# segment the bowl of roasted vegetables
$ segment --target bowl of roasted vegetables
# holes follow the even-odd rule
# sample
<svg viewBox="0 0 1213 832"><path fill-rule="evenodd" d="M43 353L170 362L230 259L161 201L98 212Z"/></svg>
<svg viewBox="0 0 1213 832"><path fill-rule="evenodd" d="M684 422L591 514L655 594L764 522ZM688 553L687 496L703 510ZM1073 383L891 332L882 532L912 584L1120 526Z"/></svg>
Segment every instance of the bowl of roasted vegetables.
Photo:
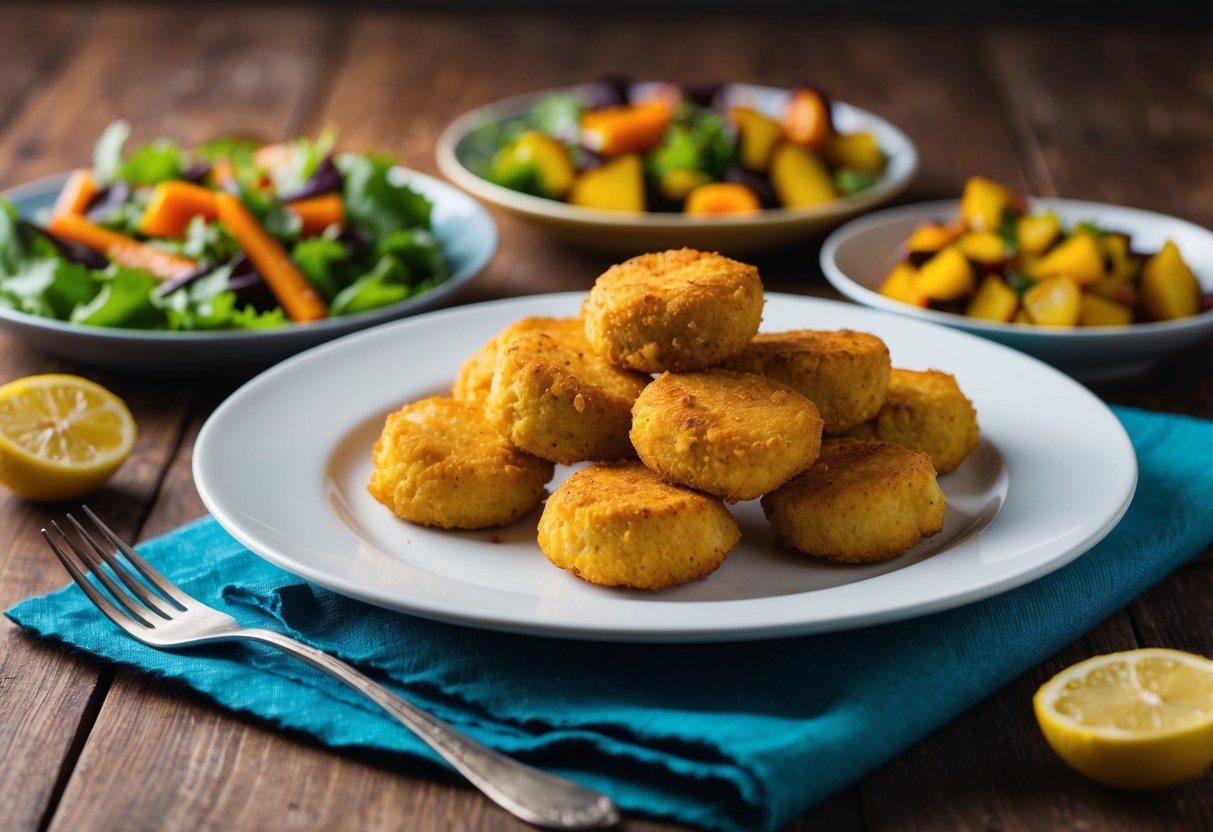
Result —
<svg viewBox="0 0 1213 832"><path fill-rule="evenodd" d="M1127 207L1065 199L1023 198L998 182L977 175L968 180L961 199L919 204L883 210L853 221L836 230L823 244L820 265L836 289L859 303L932 320L989 337L1039 357L1092 382L1134 375L1152 366L1165 355L1213 335L1213 232L1179 218Z"/></svg>
<svg viewBox="0 0 1213 832"><path fill-rule="evenodd" d="M908 185L917 168L917 152L908 137L886 120L845 102L832 100L812 86L783 89L736 83L695 86L614 78L502 100L460 116L444 131L437 145L438 166L449 179L483 200L543 226L568 242L604 251L627 252L686 246L746 254L791 245L895 197Z"/></svg>
<svg viewBox="0 0 1213 832"><path fill-rule="evenodd" d="M187 150L168 138L128 148L129 126L115 121L98 139L92 165L0 193L0 327L38 349L77 361L129 372L174 371L228 372L255 369L334 337L437 305L486 266L496 247L496 228L487 211L463 193L435 179L396 166L389 157L374 153L336 153L332 134L272 143L225 139Z"/></svg>

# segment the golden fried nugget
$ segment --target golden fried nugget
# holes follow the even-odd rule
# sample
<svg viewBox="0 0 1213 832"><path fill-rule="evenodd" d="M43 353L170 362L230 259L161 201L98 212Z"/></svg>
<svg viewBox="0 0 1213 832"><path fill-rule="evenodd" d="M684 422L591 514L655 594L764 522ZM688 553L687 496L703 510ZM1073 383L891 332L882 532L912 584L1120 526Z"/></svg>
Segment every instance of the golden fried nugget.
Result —
<svg viewBox="0 0 1213 832"><path fill-rule="evenodd" d="M663 374L642 392L634 405L631 439L642 461L669 481L708 492L732 502L757 498L808 468L817 457L821 442L822 421L814 404L788 386L764 376L720 370Z"/></svg>
<svg viewBox="0 0 1213 832"><path fill-rule="evenodd" d="M946 502L928 455L890 443L843 438L824 441L818 461L806 472L762 499L762 506L777 535L788 545L809 555L836 562L861 563L885 561L904 553L925 537L942 531Z"/></svg>
<svg viewBox="0 0 1213 832"><path fill-rule="evenodd" d="M554 472L552 463L510 447L474 405L436 396L410 404L389 415L373 450L374 467L368 487L370 494L399 517L412 523L443 528L474 529L508 525L539 503Z"/></svg>
<svg viewBox="0 0 1213 832"><path fill-rule="evenodd" d="M475 353L463 361L452 386L452 397L457 400L482 404L488 397L501 343L512 335L523 332L546 332L558 339L565 337L568 333L582 333L585 325L580 318L527 317L512 323L491 339Z"/></svg>
<svg viewBox="0 0 1213 832"><path fill-rule="evenodd" d="M962 392L954 376L936 370L920 371L892 369L884 405L874 418L849 430L846 435L860 439L872 439L891 442L928 453L937 472L941 474L954 470L979 443L979 431L976 412L972 404Z"/></svg>
<svg viewBox="0 0 1213 832"><path fill-rule="evenodd" d="M587 335L593 347L617 365L652 373L668 370L691 370L711 367L743 349L760 327L763 304L763 291L757 268L713 253L685 249L640 255L612 267L599 276L582 306Z"/></svg>
<svg viewBox="0 0 1213 832"><path fill-rule="evenodd" d="M546 503L538 528L538 544L551 563L593 584L647 589L661 589L704 578L717 569L740 538L740 529L720 500L662 481L658 475L637 462L599 463L577 472L556 489Z"/></svg>
<svg viewBox="0 0 1213 832"><path fill-rule="evenodd" d="M815 403L824 421L826 434L838 434L874 416L883 403L890 370L890 354L884 342L874 335L848 330L828 331L799 330L786 332L758 334L741 353L724 363L729 369L765 375L787 384Z"/></svg>
<svg viewBox="0 0 1213 832"><path fill-rule="evenodd" d="M498 358L485 408L490 421L515 447L564 465L580 461L635 458L629 439L632 403L650 380L649 376L615 367L591 349L583 331L574 327L558 331L521 331L509 335L500 342Z"/></svg>

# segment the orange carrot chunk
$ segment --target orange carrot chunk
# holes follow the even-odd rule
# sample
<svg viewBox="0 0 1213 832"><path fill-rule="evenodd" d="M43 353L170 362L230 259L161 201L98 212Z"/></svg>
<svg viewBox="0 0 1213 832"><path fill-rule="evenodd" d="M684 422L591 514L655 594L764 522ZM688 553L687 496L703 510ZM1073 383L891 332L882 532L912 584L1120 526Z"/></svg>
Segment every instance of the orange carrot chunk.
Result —
<svg viewBox="0 0 1213 832"><path fill-rule="evenodd" d="M285 203L285 208L302 220L301 235L308 236L319 234L331 225L342 225L344 221L344 206L342 196L336 192Z"/></svg>
<svg viewBox="0 0 1213 832"><path fill-rule="evenodd" d="M789 97L783 116L783 123L787 139L816 153L822 153L834 132L830 105L826 98L817 90L810 87L802 87L793 91Z"/></svg>
<svg viewBox="0 0 1213 832"><path fill-rule="evenodd" d="M123 266L145 270L161 280L168 280L182 277L197 269L196 261L163 251L127 236L100 226L74 214L63 213L53 216L47 228L52 234L103 253L113 262Z"/></svg>
<svg viewBox="0 0 1213 832"><path fill-rule="evenodd" d="M268 234L235 196L225 193L215 195L219 219L235 237L291 320L299 323L327 317L328 312L326 304L277 242Z"/></svg>
<svg viewBox="0 0 1213 832"><path fill-rule="evenodd" d="M56 216L62 214L82 215L90 202L97 192L93 175L91 169L77 169L70 174L63 188L60 192L52 208L52 215Z"/></svg>
<svg viewBox="0 0 1213 832"><path fill-rule="evenodd" d="M744 184L723 182L700 185L689 193L684 206L684 212L691 215L733 215L755 213L761 209L761 203L752 190Z"/></svg>
<svg viewBox="0 0 1213 832"><path fill-rule="evenodd" d="M588 112L582 116L582 138L587 148L609 158L627 153L642 153L652 149L662 140L671 118L671 109L665 101L655 99L640 104L611 107Z"/></svg>
<svg viewBox="0 0 1213 832"><path fill-rule="evenodd" d="M140 223L138 230L145 235L155 237L179 237L183 235L193 217L202 216L209 222L217 218L214 192L188 181L170 180L161 182L156 185Z"/></svg>

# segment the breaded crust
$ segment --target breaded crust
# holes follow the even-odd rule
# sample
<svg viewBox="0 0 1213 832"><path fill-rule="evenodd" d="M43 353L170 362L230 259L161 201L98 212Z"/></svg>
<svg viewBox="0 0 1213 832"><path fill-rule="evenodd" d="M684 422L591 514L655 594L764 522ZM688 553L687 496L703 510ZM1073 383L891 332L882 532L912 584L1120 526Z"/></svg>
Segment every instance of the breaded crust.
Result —
<svg viewBox="0 0 1213 832"><path fill-rule="evenodd" d="M743 349L760 327L763 304L763 291L757 268L719 255L685 249L640 255L608 269L597 280L581 307L588 337L593 347L615 364L648 373L709 368Z"/></svg>
<svg viewBox="0 0 1213 832"><path fill-rule="evenodd" d="M938 474L948 473L958 467L979 442L979 430L976 412L971 402L962 392L954 376L937 370L919 371L892 369L884 404L874 418L849 430L846 435L856 438L886 441L928 453Z"/></svg>
<svg viewBox="0 0 1213 832"><path fill-rule="evenodd" d="M870 334L848 330L829 331L813 330L798 330L785 332L758 334L741 353L725 362L725 366L735 370L762 374L787 384L815 403L825 423L824 433L839 434L875 415L883 403L890 371L890 354L882 339Z"/></svg>
<svg viewBox="0 0 1213 832"><path fill-rule="evenodd" d="M808 471L763 498L762 504L767 517L780 539L801 552L835 562L860 563L885 561L906 552L923 538L942 531L946 502L928 455L890 443L843 438L824 441L818 460Z"/></svg>
<svg viewBox="0 0 1213 832"><path fill-rule="evenodd" d="M527 317L512 323L491 339L475 353L468 357L461 366L452 385L452 397L457 400L476 403L482 403L487 399L499 352L500 343L514 334L525 332L546 332L558 339L563 338L568 332L580 332L584 330L584 324L580 318Z"/></svg>
<svg viewBox="0 0 1213 832"><path fill-rule="evenodd" d="M814 404L786 385L764 376L720 370L663 374L641 393L633 409L631 440L643 462L667 480L734 501L754 499L774 489L810 466L818 455L821 443L822 421Z"/></svg>
<svg viewBox="0 0 1213 832"><path fill-rule="evenodd" d="M370 494L399 517L412 523L443 528L474 529L508 525L539 503L554 472L552 463L510 447L492 427L475 405L435 396L406 406L389 415L373 450L374 466L368 487Z"/></svg>
<svg viewBox="0 0 1213 832"><path fill-rule="evenodd" d="M706 577L717 569L741 536L735 520L719 500L666 482L638 462L621 462L596 464L573 474L548 499L538 526L539 546L552 563L593 584L660 590Z"/></svg>
<svg viewBox="0 0 1213 832"><path fill-rule="evenodd" d="M528 331L512 333L500 342L498 358L485 408L488 419L513 446L554 462L569 464L586 460L611 460L635 457L628 436L633 402L650 380L649 376L615 367L591 349L582 329L566 328L560 332Z"/></svg>

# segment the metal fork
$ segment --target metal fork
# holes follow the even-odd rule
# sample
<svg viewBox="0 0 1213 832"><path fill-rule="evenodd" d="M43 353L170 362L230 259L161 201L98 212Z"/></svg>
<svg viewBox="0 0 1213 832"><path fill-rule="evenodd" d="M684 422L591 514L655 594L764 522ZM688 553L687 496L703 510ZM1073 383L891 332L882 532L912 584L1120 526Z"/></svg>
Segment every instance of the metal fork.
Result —
<svg viewBox="0 0 1213 832"><path fill-rule="evenodd" d="M245 639L272 645L304 661L361 692L406 726L489 798L519 818L537 826L552 829L602 828L616 824L621 814L608 796L523 764L479 744L340 661L319 650L272 630L241 627L233 617L198 601L166 579L84 505L83 510L110 546L103 545L69 513L67 518L88 547L80 545L55 522L50 523L60 540L43 528L41 534L77 584L106 617L137 640L156 647L170 649ZM90 571L116 603L117 607L85 576ZM139 580L119 559L123 555L152 589ZM128 591L122 590L102 565L106 565Z"/></svg>

